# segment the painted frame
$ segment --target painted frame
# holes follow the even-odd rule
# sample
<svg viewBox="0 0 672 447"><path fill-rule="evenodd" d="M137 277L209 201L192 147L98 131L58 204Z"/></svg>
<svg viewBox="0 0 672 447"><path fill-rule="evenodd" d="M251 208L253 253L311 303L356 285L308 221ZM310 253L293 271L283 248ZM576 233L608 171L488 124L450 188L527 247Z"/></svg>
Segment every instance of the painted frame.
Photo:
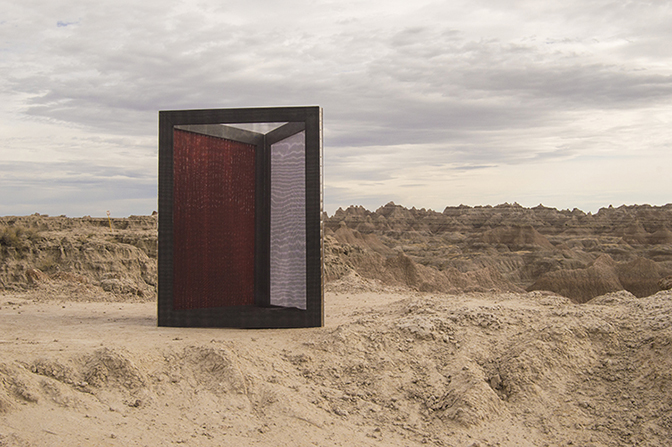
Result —
<svg viewBox="0 0 672 447"><path fill-rule="evenodd" d="M319 106L295 107L159 111L159 189L158 326L262 328L317 327L324 325L322 199L322 110ZM215 297L220 304L215 306L200 307L196 296L187 309L176 305L181 298L174 293L174 282L182 273L173 269L180 263L174 258L174 253L192 249L179 238L175 239L176 217L182 204L175 202L175 189L181 180L174 160L182 160L175 152L176 136L184 133L247 145L254 150L254 302L244 305L227 305L225 297ZM301 194L292 194L294 203L299 198L301 206L295 209L306 214L298 216L300 238L298 253L305 257L305 306L275 305L271 290L271 245L271 226L272 152L276 150L274 145L290 138L300 139L302 134L304 151L300 160L304 166L303 179L294 180ZM255 127L266 127L272 130L257 131ZM305 250L302 244L305 236Z"/></svg>

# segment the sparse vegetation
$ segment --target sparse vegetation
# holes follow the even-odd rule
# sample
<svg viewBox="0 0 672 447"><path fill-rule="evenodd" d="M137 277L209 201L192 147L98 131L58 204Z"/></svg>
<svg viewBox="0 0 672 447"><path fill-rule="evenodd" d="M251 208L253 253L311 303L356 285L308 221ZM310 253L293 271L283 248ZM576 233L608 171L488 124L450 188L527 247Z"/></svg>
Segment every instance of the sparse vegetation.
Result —
<svg viewBox="0 0 672 447"><path fill-rule="evenodd" d="M0 245L3 249L12 248L18 251L22 251L28 249L32 242L36 241L39 237L38 232L30 228L27 228L23 226L4 226L0 228Z"/></svg>

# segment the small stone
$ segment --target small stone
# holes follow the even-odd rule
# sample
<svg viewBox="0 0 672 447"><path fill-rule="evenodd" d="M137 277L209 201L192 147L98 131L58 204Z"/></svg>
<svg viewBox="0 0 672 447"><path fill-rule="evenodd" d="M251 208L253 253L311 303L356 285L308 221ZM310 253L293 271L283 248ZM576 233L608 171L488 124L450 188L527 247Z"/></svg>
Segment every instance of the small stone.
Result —
<svg viewBox="0 0 672 447"><path fill-rule="evenodd" d="M490 378L490 385L492 389L499 389L501 385L502 381L500 376L501 375L497 374Z"/></svg>
<svg viewBox="0 0 672 447"><path fill-rule="evenodd" d="M346 417L348 416L348 412L346 410L339 408L334 408L333 412L337 415L339 416Z"/></svg>

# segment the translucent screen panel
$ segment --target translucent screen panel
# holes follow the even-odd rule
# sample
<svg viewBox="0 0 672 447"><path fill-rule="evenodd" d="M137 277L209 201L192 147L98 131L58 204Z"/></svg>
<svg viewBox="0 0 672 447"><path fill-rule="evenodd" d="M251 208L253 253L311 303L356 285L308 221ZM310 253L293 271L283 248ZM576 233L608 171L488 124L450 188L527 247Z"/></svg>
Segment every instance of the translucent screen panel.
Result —
<svg viewBox="0 0 672 447"><path fill-rule="evenodd" d="M271 235L270 254L270 304L280 306L306 309L306 233L305 132L301 132L271 145L271 202L270 231Z"/></svg>
<svg viewBox="0 0 672 447"><path fill-rule="evenodd" d="M286 124L286 122L265 122L263 123L231 123L227 124L228 127L232 127L250 131L265 134Z"/></svg>
<svg viewBox="0 0 672 447"><path fill-rule="evenodd" d="M173 184L173 306L175 310L209 308L254 304L255 193L255 146L248 144L174 129L173 140L174 177Z"/></svg>

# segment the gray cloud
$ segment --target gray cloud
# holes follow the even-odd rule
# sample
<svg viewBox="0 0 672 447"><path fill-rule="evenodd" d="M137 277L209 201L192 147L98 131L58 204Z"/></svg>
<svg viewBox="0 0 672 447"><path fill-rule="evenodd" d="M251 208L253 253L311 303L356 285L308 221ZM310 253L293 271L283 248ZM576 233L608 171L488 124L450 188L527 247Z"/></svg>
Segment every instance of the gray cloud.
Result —
<svg viewBox="0 0 672 447"><path fill-rule="evenodd" d="M21 2L0 26L0 93L20 105L19 110L4 112L14 119L64 129L92 146L68 149L68 161L75 157L88 168L103 165L90 158L107 152L114 167L127 155L155 156L157 111L169 109L318 104L325 109L325 165L332 203L357 197L340 183L350 178L354 191L363 196L398 195L390 186L410 169L426 167L433 172L477 174L501 167L582 159L647 134L657 134L642 151L652 151L670 144L670 138L641 123L629 130L621 126L610 136L604 123L596 124L596 117L605 117L616 127L637 111L669 117L672 94L669 2L581 1L534 2L530 0L418 3L395 1L382 5L347 2L226 2L185 3L178 1L133 3L122 1L98 4L77 0L61 6L45 1ZM29 166L6 167L30 184ZM405 179L397 185L427 184L420 179ZM49 151L49 139L36 151ZM7 142L18 135L2 134ZM25 192L22 201L34 200ZM0 152L6 161L14 156Z"/></svg>
<svg viewBox="0 0 672 447"><path fill-rule="evenodd" d="M155 175L136 168L125 166L93 165L86 162L77 161L68 163L38 163L0 162L0 182L3 192L0 202L0 209L4 210L11 209L16 211L10 214L31 214L35 212L50 214L84 215L104 215L106 210L111 210L114 215L148 214L156 209L156 184Z"/></svg>

